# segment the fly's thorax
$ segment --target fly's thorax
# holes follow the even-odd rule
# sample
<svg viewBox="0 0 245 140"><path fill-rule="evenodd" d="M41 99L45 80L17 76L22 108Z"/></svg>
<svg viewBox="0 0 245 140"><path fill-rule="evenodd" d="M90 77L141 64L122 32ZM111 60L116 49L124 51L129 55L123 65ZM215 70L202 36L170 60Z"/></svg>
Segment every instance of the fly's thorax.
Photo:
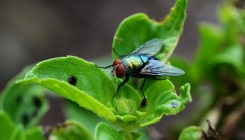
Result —
<svg viewBox="0 0 245 140"><path fill-rule="evenodd" d="M144 64L148 62L148 58L147 56L142 54L140 55L136 54L133 54L131 55L126 56L122 59L121 63L125 66L126 72L127 74L132 75L136 74L138 69L141 68Z"/></svg>

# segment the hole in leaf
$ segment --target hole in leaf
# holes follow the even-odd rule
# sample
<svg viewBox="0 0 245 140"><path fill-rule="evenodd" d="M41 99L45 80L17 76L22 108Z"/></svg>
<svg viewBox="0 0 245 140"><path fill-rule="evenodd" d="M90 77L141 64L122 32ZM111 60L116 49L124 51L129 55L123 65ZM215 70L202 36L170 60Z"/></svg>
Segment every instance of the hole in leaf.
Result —
<svg viewBox="0 0 245 140"><path fill-rule="evenodd" d="M40 108L42 103L40 99L37 97L33 97L32 101L34 105L38 108Z"/></svg>
<svg viewBox="0 0 245 140"><path fill-rule="evenodd" d="M77 78L73 76L69 76L68 79L68 83L74 86L77 84Z"/></svg>
<svg viewBox="0 0 245 140"><path fill-rule="evenodd" d="M23 113L21 117L22 122L25 127L30 120L30 118L28 114L27 113Z"/></svg>
<svg viewBox="0 0 245 140"><path fill-rule="evenodd" d="M16 102L19 104L23 103L22 102L22 98L23 97L19 96L16 98Z"/></svg>

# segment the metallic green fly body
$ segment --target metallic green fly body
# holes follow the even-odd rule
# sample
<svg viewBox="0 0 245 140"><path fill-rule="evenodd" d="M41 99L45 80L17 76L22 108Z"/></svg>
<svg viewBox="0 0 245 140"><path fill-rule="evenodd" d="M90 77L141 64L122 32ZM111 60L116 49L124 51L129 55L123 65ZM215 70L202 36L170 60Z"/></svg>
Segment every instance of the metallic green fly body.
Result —
<svg viewBox="0 0 245 140"><path fill-rule="evenodd" d="M152 39L144 44L128 55L119 55L114 49L114 51L120 58L117 59L113 61L113 64L106 67L99 67L104 69L112 67L111 74L116 77L121 78L126 77L122 83L118 86L115 96L123 85L128 81L130 76L132 77L139 78L144 78L141 88L144 98L145 100L146 98L144 94L143 89L146 79L147 78L152 78L158 80L165 80L163 79L157 79L156 76L179 76L184 74L185 72L182 70L176 67L164 63L160 61L155 57L154 56L156 53L160 51L163 45L163 40L161 39Z"/></svg>

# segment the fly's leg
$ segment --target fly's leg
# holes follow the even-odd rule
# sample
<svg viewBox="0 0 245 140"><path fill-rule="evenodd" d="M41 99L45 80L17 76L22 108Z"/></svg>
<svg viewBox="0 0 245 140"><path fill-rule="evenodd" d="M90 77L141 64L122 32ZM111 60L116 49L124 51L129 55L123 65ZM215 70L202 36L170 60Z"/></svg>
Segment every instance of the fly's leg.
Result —
<svg viewBox="0 0 245 140"><path fill-rule="evenodd" d="M146 78L145 77L141 87L142 95L143 93L144 98L141 103L141 107L145 107L147 103L146 101L146 97L144 93L144 90L143 90L145 82L146 82ZM155 77L151 77L152 79L157 80L164 80L167 78L159 79Z"/></svg>
<svg viewBox="0 0 245 140"><path fill-rule="evenodd" d="M113 47L113 51L117 56L122 57L126 56L127 55L122 55L118 54L114 48Z"/></svg>
<svg viewBox="0 0 245 140"><path fill-rule="evenodd" d="M143 88L146 80L146 78L144 78L144 80L142 84L141 89L143 96L144 97L141 103L141 107L145 107L147 103L146 100L146 99Z"/></svg>
<svg viewBox="0 0 245 140"><path fill-rule="evenodd" d="M105 67L101 67L95 64L95 66L101 68L106 69L112 67L112 65L110 65Z"/></svg>
<svg viewBox="0 0 245 140"><path fill-rule="evenodd" d="M144 83L145 85L146 78L144 78L144 80L142 84L140 89L141 89L144 99L145 100L146 99L143 88L144 88Z"/></svg>
<svg viewBox="0 0 245 140"><path fill-rule="evenodd" d="M144 97L144 101L146 99L143 88L144 88L144 85L146 81L146 78L144 78L144 80L140 89L141 89L142 92ZM167 78L159 79L155 77L151 77L152 79L157 80L167 80L165 79Z"/></svg>
<svg viewBox="0 0 245 140"><path fill-rule="evenodd" d="M114 94L113 98L116 96L119 91L121 86L122 86L129 80L129 76L126 76L126 77L122 83L120 83L115 94Z"/></svg>

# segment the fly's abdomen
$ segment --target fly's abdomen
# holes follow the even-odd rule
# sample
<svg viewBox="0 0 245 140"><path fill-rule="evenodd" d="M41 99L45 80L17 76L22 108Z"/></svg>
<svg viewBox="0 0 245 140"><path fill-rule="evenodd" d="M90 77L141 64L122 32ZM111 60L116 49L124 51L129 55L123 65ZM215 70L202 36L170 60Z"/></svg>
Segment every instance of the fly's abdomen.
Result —
<svg viewBox="0 0 245 140"><path fill-rule="evenodd" d="M127 56L122 59L122 63L125 67L126 69L126 73L132 76L136 76L139 69L140 67L141 69L142 65L148 61L148 57L145 55L129 55Z"/></svg>

